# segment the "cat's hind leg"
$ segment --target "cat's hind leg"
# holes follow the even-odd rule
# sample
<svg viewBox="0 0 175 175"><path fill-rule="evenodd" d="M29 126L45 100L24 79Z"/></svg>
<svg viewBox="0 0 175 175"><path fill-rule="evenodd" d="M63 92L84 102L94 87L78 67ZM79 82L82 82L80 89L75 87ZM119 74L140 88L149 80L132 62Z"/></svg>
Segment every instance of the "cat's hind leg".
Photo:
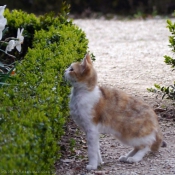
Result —
<svg viewBox="0 0 175 175"><path fill-rule="evenodd" d="M134 149L129 152L129 153L124 156L121 156L119 159L120 162L127 162L127 159L130 157L134 156L135 154L138 150L139 149L135 148Z"/></svg>
<svg viewBox="0 0 175 175"><path fill-rule="evenodd" d="M166 145L166 142L163 142L162 139L162 134L160 130L160 129L159 127L159 132L156 133L156 139L152 145L151 146L151 151L155 152L158 151L160 146L163 145L163 146Z"/></svg>
<svg viewBox="0 0 175 175"><path fill-rule="evenodd" d="M126 162L130 163L139 162L141 160L142 160L143 157L150 151L150 147L148 146L147 146L143 148L138 150L133 156L129 156L126 161Z"/></svg>

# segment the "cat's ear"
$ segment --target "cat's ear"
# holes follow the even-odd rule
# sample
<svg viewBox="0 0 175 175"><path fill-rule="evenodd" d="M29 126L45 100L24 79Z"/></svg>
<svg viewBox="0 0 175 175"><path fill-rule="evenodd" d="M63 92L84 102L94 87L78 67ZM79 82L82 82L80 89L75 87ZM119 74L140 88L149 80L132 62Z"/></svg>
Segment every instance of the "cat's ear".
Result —
<svg viewBox="0 0 175 175"><path fill-rule="evenodd" d="M87 53L85 57L88 63L91 64L92 64L92 61L89 53Z"/></svg>
<svg viewBox="0 0 175 175"><path fill-rule="evenodd" d="M87 53L84 58L82 62L82 66L83 64L84 66L88 64L92 64L91 58L89 54L90 53Z"/></svg>
<svg viewBox="0 0 175 175"><path fill-rule="evenodd" d="M83 60L81 64L82 68L82 72L83 72L89 68L89 65L93 64L92 63L91 58L89 54L90 53L87 53Z"/></svg>

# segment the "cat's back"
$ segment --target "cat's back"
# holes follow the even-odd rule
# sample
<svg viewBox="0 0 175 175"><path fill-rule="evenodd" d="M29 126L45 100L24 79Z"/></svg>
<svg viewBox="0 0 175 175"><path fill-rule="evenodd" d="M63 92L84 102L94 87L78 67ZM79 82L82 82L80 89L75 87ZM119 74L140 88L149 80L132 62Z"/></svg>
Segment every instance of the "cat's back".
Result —
<svg viewBox="0 0 175 175"><path fill-rule="evenodd" d="M129 95L122 91L107 87L103 86L99 88L101 92L101 97L99 101L96 105L94 111L94 115L93 122L102 126L109 126L114 129L121 133L126 137L130 137L131 133L134 136L138 136L138 134L141 136L147 135L147 134L152 132L153 130L157 130L158 124L157 116L151 107L148 105L143 101L142 100Z"/></svg>
<svg viewBox="0 0 175 175"><path fill-rule="evenodd" d="M101 98L98 105L103 105L105 106L101 109L111 109L110 111L116 112L117 114L117 111L119 115L123 115L123 117L138 117L142 115L144 114L142 113L151 113L155 114L152 108L145 102L140 98L136 97L135 97L124 92L124 91L113 88L112 88L105 86L100 86L99 88L101 92Z"/></svg>

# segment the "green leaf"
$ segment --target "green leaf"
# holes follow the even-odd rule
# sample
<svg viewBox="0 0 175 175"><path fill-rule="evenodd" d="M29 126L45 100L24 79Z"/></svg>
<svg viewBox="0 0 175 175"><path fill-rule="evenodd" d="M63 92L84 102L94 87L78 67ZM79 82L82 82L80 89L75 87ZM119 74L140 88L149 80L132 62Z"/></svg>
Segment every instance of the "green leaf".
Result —
<svg viewBox="0 0 175 175"><path fill-rule="evenodd" d="M158 89L160 89L160 85L156 84L153 85Z"/></svg>
<svg viewBox="0 0 175 175"><path fill-rule="evenodd" d="M0 77L1 77L0 81L2 82L0 83L4 83L11 75L11 74L15 67L12 67L8 73L6 74L1 74L1 76ZM0 87L3 87L1 86L5 84L1 84L0 84Z"/></svg>
<svg viewBox="0 0 175 175"><path fill-rule="evenodd" d="M167 22L168 25L171 26L172 26L172 24L171 20L168 19Z"/></svg>

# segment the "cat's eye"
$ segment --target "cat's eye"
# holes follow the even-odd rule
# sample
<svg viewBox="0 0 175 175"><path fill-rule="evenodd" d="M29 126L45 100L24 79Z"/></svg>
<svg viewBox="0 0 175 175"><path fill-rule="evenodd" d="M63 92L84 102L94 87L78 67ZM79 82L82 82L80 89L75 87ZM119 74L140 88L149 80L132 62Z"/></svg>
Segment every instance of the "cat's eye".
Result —
<svg viewBox="0 0 175 175"><path fill-rule="evenodd" d="M72 66L69 70L69 71L73 71L73 70Z"/></svg>

